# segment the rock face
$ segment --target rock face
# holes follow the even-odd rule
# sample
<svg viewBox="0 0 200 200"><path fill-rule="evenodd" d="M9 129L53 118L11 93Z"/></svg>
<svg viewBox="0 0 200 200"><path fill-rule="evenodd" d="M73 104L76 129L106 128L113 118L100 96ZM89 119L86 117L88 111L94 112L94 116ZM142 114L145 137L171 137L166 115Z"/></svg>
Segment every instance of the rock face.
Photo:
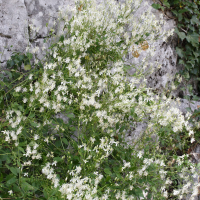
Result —
<svg viewBox="0 0 200 200"><path fill-rule="evenodd" d="M58 16L59 8L63 8L66 6L70 6L72 9L75 8L75 0L67 0L69 1L62 0L58 1L50 0L10 0L6 1L0 1L1 18L0 35L0 52L3 52L3 56L1 57L0 61L3 67L14 51L25 52L28 46L32 49L37 46L42 47L44 39L49 36L49 29L53 27L56 20ZM158 41L155 43L155 47L156 51L154 57L150 60L153 64L156 60L161 65L160 69L150 76L148 78L148 86L149 86L161 92L166 85L166 83L171 82L172 78L177 71L176 64L177 56L175 52L176 41L176 37L174 36L169 38L167 42ZM152 9L152 13L158 18L160 17L160 12L154 9L150 6L154 2L151 0L143 0L142 4L135 14L137 16L141 14L150 8ZM139 58L134 58L130 52L126 58L128 63L140 63L146 54L143 52ZM172 30L175 26L175 20L165 18L167 23L163 30ZM45 55L45 51L39 50L41 51L37 52L40 58L42 58L42 55ZM118 0L117 3L123 3L126 1ZM99 0L96 3L102 3L105 1ZM56 32L59 32L59 27L56 27ZM131 27L126 30L130 33ZM148 2L148 5L145 5L145 2ZM46 43L46 48L48 45Z"/></svg>
<svg viewBox="0 0 200 200"><path fill-rule="evenodd" d="M0 50L3 54L0 58L1 68L6 67L6 61L9 59L13 51L26 53L26 47L30 47L30 52L37 46L42 47L44 43L44 39L49 36L49 29L55 25L55 32L58 33L61 29L61 27L57 26L56 20L59 12L59 8L63 8L69 5L72 9L75 8L75 0L61 0L57 1L53 0L5 0L0 0ZM161 67L152 74L147 77L147 82L149 87L153 88L159 92L162 92L165 87L173 81L173 76L178 72L180 67L177 64L177 57L175 50L177 39L175 34L165 42L159 40L154 44L155 48L155 54L150 61L152 64L158 62ZM124 58L128 64L139 64L146 55L144 51L138 58L133 56L131 52ZM145 11L149 9L154 2L151 0L143 0L143 1L140 7L134 15L136 16L140 15ZM166 24L162 29L167 31L173 29L176 25L174 20L164 16ZM140 133L145 128L145 124L139 124L134 133L134 137L137 137ZM187 107L188 101L184 100L181 104L180 109L182 112L186 112L185 107ZM45 50L40 49L37 53L39 60L45 55ZM152 8L152 13L159 19L161 14L159 11ZM131 34L131 25L127 29L128 33ZM176 91L173 95L177 97L180 91ZM97 0L97 4L105 2L103 0ZM116 0L117 3L123 3L123 0ZM195 109L198 104L198 101L193 109ZM134 70L130 70L130 74L134 72ZM144 5L146 1L149 5ZM127 138L127 143L131 139ZM196 153L200 150L196 148ZM44 46L49 47L48 43Z"/></svg>
<svg viewBox="0 0 200 200"><path fill-rule="evenodd" d="M13 51L24 51L28 43L27 44L28 39L27 30L28 25L27 23L28 15L26 7L23 0L14 0L4 1L0 0L0 14L1 12L0 19L0 51L4 53L1 57L1 63L4 64L10 57Z"/></svg>
<svg viewBox="0 0 200 200"><path fill-rule="evenodd" d="M0 1L1 20L0 33L0 52L4 52L0 59L1 65L3 67L5 66L6 62L14 51L21 52L25 53L26 47L30 46L30 50L37 46L40 47L40 49L37 53L39 60L45 55L45 50L41 48L44 43L44 39L48 37L50 28L55 27L55 31L58 33L60 29L57 25L56 21L59 12L59 8L63 8L66 6L70 6L72 9L75 8L75 0L67 0L69 1L62 0L58 1L50 0L10 0L6 1ZM153 63L158 62L162 67L147 78L148 86L153 88L159 92L161 92L165 86L173 80L173 77L178 70L176 64L177 56L175 52L176 40L176 35L170 37L167 42L158 41L154 44L155 46L155 54L151 61ZM142 4L135 14L135 16L141 15L142 13L150 8L152 8L152 13L158 18L160 18L160 12L154 9L150 5L154 2L151 0L143 0ZM126 58L128 63L140 63L144 57L146 53L142 53L139 58L134 58L130 52ZM169 19L165 17L166 24L163 28L163 30L172 30L175 26L175 22L173 19ZM117 3L124 3L124 0L116 0ZM102 0L97 0L97 4L105 2ZM131 26L127 30L130 36ZM144 4L148 1L148 5ZM48 43L44 45L48 47ZM176 92L175 97L178 93Z"/></svg>

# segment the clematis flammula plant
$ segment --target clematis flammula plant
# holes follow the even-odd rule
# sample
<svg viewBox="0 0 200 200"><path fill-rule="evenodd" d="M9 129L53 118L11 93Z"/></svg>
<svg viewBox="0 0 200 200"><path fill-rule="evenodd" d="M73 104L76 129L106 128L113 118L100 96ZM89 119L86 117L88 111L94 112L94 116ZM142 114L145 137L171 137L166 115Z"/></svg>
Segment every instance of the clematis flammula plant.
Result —
<svg viewBox="0 0 200 200"><path fill-rule="evenodd" d="M163 199L169 196L167 191L169 187L171 171L167 171L167 160L160 151L159 143L147 143L148 139L155 133L161 142L163 136L171 141L179 132L184 131L187 137L193 136L192 127L188 125L189 114L185 118L179 110L170 107L170 99L165 96L159 96L154 94L151 89L146 87L145 75L147 67L152 71L156 69L152 64L148 64L148 58L154 55L153 43L159 38L164 40L171 35L173 31L167 32L161 31L164 24L163 15L159 22L150 10L137 17L133 15L142 1L136 0L130 0L123 4L117 4L114 0L110 0L97 6L95 1L91 0L83 1L76 1L76 8L61 10L59 20L64 20L63 30L54 39L59 41L52 45L44 62L41 76L36 77L32 72L29 76L27 85L19 86L14 89L17 94L23 87L23 96L27 96L22 101L32 112L28 115L18 110L9 110L6 117L12 129L3 131L9 144L12 140L25 139L26 151L20 159L24 166L33 167L32 162L38 162L38 167L46 178L50 180L54 188L58 189L53 192L58 198L71 199L134 199L148 195L154 199ZM146 122L146 129L137 140L133 139L130 146L124 141L126 134L130 129L130 125L139 122ZM67 116L72 119L69 126L60 122L53 131L50 126L57 121L48 119L62 112L67 112ZM131 51L134 59L138 58L145 50L146 56L141 63L128 66L125 62L125 55ZM183 160L174 166L175 174L183 165L194 166L190 162ZM185 195L188 191L184 188L172 191L172 195ZM132 24L131 38L126 32L124 27L128 24ZM134 66L136 71L133 76L127 75L126 70ZM75 131L71 126L76 126L77 141L73 137ZM72 11L72 19L67 17ZM68 149L72 145L73 153ZM113 177L111 173L115 173L117 177ZM111 159L118 156L118 160ZM115 162L110 169L111 162ZM190 176L184 179L189 181ZM18 130L17 135L13 131ZM32 151L30 145L34 146ZM56 170L62 174L57 174Z"/></svg>

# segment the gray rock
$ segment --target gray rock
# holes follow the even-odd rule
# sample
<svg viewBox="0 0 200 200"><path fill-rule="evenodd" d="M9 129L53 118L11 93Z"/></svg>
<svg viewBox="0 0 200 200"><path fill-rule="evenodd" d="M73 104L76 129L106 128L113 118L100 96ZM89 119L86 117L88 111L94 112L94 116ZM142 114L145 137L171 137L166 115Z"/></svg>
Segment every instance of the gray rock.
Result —
<svg viewBox="0 0 200 200"><path fill-rule="evenodd" d="M68 6L73 9L75 6L75 0L64 1L64 0L59 1L47 0L37 1L39 0L17 0L13 1L9 0L10 1L1 1L1 10L2 16L0 30L0 51L4 53L0 61L3 67L5 66L5 62L9 59L13 51L25 52L28 45L30 50L37 46L40 47L40 51L36 53L37 57L41 59L45 56L45 51L41 49L44 43L44 39L49 36L49 29L53 27L55 28L55 33L59 34L62 29L63 25L62 23L59 28L57 21L59 10L59 8L64 8ZM176 37L174 36L170 38L169 37L168 42L157 41L154 45L156 50L155 55L149 62L152 63L158 62L162 67L147 78L148 86L153 88L161 92L166 85L166 83L170 83L173 79L174 74L177 72L176 65L177 54L175 53ZM151 8L152 0L144 0L141 5L139 9L133 14L137 17L150 8ZM142 52L139 58L134 58L130 52L126 57L127 63L135 64L140 63L145 56L145 52ZM175 27L175 21L172 19L168 19L165 17L166 24L163 28L163 30L170 30ZM160 18L160 12L152 8L152 13L158 18ZM97 0L97 5L104 2L104 0ZM120 0L116 3L124 3L125 1ZM31 30L31 26L37 29L39 30ZM127 30L130 35L131 26ZM146 2L148 2L148 6L143 5ZM46 48L50 45L46 44ZM70 12L68 16L71 16ZM48 27L46 26L48 22ZM11 44L13 47L11 48Z"/></svg>
<svg viewBox="0 0 200 200"><path fill-rule="evenodd" d="M26 7L23 0L18 0L10 1L12 0L7 1L3 1L1 0L0 3L0 14L1 12L0 19L0 52L3 52L3 56L2 54L0 61L3 64L9 59L12 53L12 52L17 51L24 52L24 51L27 46L28 42L28 37L26 27L28 26L27 22L28 16Z"/></svg>

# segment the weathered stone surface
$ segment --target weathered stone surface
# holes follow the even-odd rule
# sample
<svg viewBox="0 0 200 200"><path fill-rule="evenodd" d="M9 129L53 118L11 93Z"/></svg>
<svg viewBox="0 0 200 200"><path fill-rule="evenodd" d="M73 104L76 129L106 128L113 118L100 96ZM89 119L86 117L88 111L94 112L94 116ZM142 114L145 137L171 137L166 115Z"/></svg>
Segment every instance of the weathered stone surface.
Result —
<svg viewBox="0 0 200 200"><path fill-rule="evenodd" d="M21 51L22 53L25 49L28 43L28 39L27 30L24 28L28 26L27 22L28 16L26 7L23 0L14 0L4 1L0 0L0 14L1 12L0 19L0 52L4 52L3 53L0 60L1 63L5 63L10 57L13 51Z"/></svg>
<svg viewBox="0 0 200 200"><path fill-rule="evenodd" d="M155 46L155 53L153 57L148 62L154 64L154 68L157 66L156 62L158 62L161 66L162 67L158 70L154 70L156 71L152 74L148 76L147 81L149 87L153 88L159 92L162 92L163 88L165 88L166 84L171 82L173 80L173 76L175 75L177 71L176 66L177 55L175 51L176 41L177 39L175 33L173 36L169 37L167 41L165 43L161 40L156 41L153 45ZM151 12L155 15L158 20L162 19L161 16L161 12L152 8L151 6L153 2L154 1L148 0L147 1L143 1L141 5L134 15L138 17L149 9L151 9ZM147 53L146 51L143 51L138 58L133 56L131 51L127 57L127 62L133 64L137 64L142 63L142 60L146 57ZM168 31L175 28L176 25L174 20L172 19L168 19L168 18L164 16L165 23L166 24L162 27L163 31ZM128 32L132 30L132 27L128 29ZM134 73L134 69L129 72ZM148 5L145 5L146 2L148 2Z"/></svg>
<svg viewBox="0 0 200 200"><path fill-rule="evenodd" d="M11 0L7 1L2 1L1 5L1 9L2 17L1 15L0 38L0 51L3 52L5 46L9 46L5 50L1 62L5 64L5 61L9 59L13 51L25 52L26 47L28 46L32 49L37 46L42 47L44 43L43 44L43 40L49 35L49 29L54 27L54 23L56 24L56 20L58 16L59 8L63 8L69 5L71 9L75 8L75 0L64 1L64 0L59 1L47 0L37 1L39 0L14 0L11 5ZM148 86L152 87L160 91L165 87L166 83L172 81L172 76L177 72L176 65L176 60L177 56L175 52L176 37L170 37L167 43L160 41L160 40L155 43L155 50L156 48L155 56L149 61L153 63L157 60L162 67L152 75L148 77ZM135 14L135 16L139 16L141 14L151 8L152 0L144 0L139 8ZM134 58L130 52L127 56L127 62L136 64L141 62L145 55L145 52L142 53L139 58ZM174 20L165 18L167 23L163 30L170 30L176 26ZM45 50L40 50L37 54L40 60L45 54ZM152 13L156 15L157 19L160 16L160 12L152 8ZM101 0L97 0L97 5L105 2ZM59 27L56 26L56 32L59 32ZM35 27L36 30L31 31L31 27ZM118 2L123 3L126 1L119 0ZM148 2L148 5L144 6L145 2ZM126 30L130 33L131 28ZM45 26L48 22L48 27ZM9 47L13 45L12 49Z"/></svg>

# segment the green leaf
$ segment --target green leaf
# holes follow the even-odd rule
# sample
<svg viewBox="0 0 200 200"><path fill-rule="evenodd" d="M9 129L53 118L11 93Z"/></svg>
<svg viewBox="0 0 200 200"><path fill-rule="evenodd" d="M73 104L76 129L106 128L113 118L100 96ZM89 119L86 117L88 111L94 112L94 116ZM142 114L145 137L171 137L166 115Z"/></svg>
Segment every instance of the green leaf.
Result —
<svg viewBox="0 0 200 200"><path fill-rule="evenodd" d="M135 194L139 197L144 197L143 194L143 190L138 188L135 189Z"/></svg>
<svg viewBox="0 0 200 200"><path fill-rule="evenodd" d="M163 4L164 5L169 8L170 8L170 4L166 1L164 1Z"/></svg>
<svg viewBox="0 0 200 200"><path fill-rule="evenodd" d="M120 167L115 167L113 168L114 172L120 172L121 171Z"/></svg>
<svg viewBox="0 0 200 200"><path fill-rule="evenodd" d="M197 166L197 168L200 168L200 163L198 163Z"/></svg>
<svg viewBox="0 0 200 200"><path fill-rule="evenodd" d="M179 37L182 41L186 38L186 34L183 32L177 32L177 33Z"/></svg>
<svg viewBox="0 0 200 200"><path fill-rule="evenodd" d="M188 42L189 42L194 46L198 46L199 42L199 34L195 33L193 33L189 35L188 34L186 38Z"/></svg>
<svg viewBox="0 0 200 200"><path fill-rule="evenodd" d="M183 15L179 13L178 16L178 21L182 21L183 17Z"/></svg>
<svg viewBox="0 0 200 200"><path fill-rule="evenodd" d="M29 116L29 118L33 118L35 115L35 113L31 113Z"/></svg>
<svg viewBox="0 0 200 200"><path fill-rule="evenodd" d="M17 176L20 171L20 169L16 167L14 168L15 167L10 167L7 165L6 165L9 170L15 175Z"/></svg>
<svg viewBox="0 0 200 200"><path fill-rule="evenodd" d="M9 76L10 80L12 77L12 73L8 71L5 71L5 73Z"/></svg>
<svg viewBox="0 0 200 200"><path fill-rule="evenodd" d="M188 85L187 87L190 93L191 91L192 93L192 88L193 90L192 85Z"/></svg>
<svg viewBox="0 0 200 200"><path fill-rule="evenodd" d="M25 65L24 67L24 71L25 69L26 71L31 69L31 65Z"/></svg>
<svg viewBox="0 0 200 200"><path fill-rule="evenodd" d="M65 41L64 40L64 36L62 35L59 40L61 42Z"/></svg>
<svg viewBox="0 0 200 200"><path fill-rule="evenodd" d="M190 72L195 75L197 75L199 72L198 68L193 68Z"/></svg>
<svg viewBox="0 0 200 200"><path fill-rule="evenodd" d="M151 6L156 9L159 10L157 9L161 9L161 5L160 4L156 4L154 2Z"/></svg>
<svg viewBox="0 0 200 200"><path fill-rule="evenodd" d="M30 190L34 190L34 187L32 186L28 183L24 181L23 181L21 185L22 185L22 188L26 191Z"/></svg>
<svg viewBox="0 0 200 200"><path fill-rule="evenodd" d="M195 57L196 58L200 56L198 52L193 51L193 53Z"/></svg>
<svg viewBox="0 0 200 200"><path fill-rule="evenodd" d="M3 174L1 172L0 179L0 184L3 180Z"/></svg>
<svg viewBox="0 0 200 200"><path fill-rule="evenodd" d="M28 52L27 52L26 56L27 56L30 61L33 57L33 54Z"/></svg>
<svg viewBox="0 0 200 200"><path fill-rule="evenodd" d="M25 153L24 149L22 147L18 146L18 149L23 153Z"/></svg>
<svg viewBox="0 0 200 200"><path fill-rule="evenodd" d="M104 171L106 174L112 174L112 173L109 168L105 168Z"/></svg>
<svg viewBox="0 0 200 200"><path fill-rule="evenodd" d="M199 20L197 16L195 15L193 15L191 21L190 19L191 24L199 24Z"/></svg>
<svg viewBox="0 0 200 200"><path fill-rule="evenodd" d="M67 117L70 118L74 118L74 115L72 114L67 114Z"/></svg>
<svg viewBox="0 0 200 200"><path fill-rule="evenodd" d="M157 193L157 191L155 187L153 185L152 189Z"/></svg>
<svg viewBox="0 0 200 200"><path fill-rule="evenodd" d="M6 185L10 185L16 182L17 181L16 177L13 177L6 182L8 184Z"/></svg>
<svg viewBox="0 0 200 200"><path fill-rule="evenodd" d="M195 101L199 101L200 99L200 98L195 95L193 97L194 102Z"/></svg>
<svg viewBox="0 0 200 200"><path fill-rule="evenodd" d="M119 129L119 122L117 122L116 125L116 129Z"/></svg>
<svg viewBox="0 0 200 200"><path fill-rule="evenodd" d="M177 47L176 46L176 51L178 55L182 58L184 55L184 54L183 50Z"/></svg>
<svg viewBox="0 0 200 200"><path fill-rule="evenodd" d="M185 61L180 59L179 62L179 64L185 64Z"/></svg>
<svg viewBox="0 0 200 200"><path fill-rule="evenodd" d="M171 12L177 16L178 14L179 13L175 10L171 10L173 11Z"/></svg>
<svg viewBox="0 0 200 200"><path fill-rule="evenodd" d="M181 9L177 12L182 13L187 12L189 10L187 9Z"/></svg>
<svg viewBox="0 0 200 200"><path fill-rule="evenodd" d="M68 145L68 140L66 138L62 138L62 141L66 144Z"/></svg>
<svg viewBox="0 0 200 200"><path fill-rule="evenodd" d="M187 70L190 71L191 69L191 64L186 64L184 65ZM187 72L184 76L184 77L189 79L190 77L189 73Z"/></svg>
<svg viewBox="0 0 200 200"><path fill-rule="evenodd" d="M185 109L189 112L193 112L192 111L190 107L188 107Z"/></svg>
<svg viewBox="0 0 200 200"><path fill-rule="evenodd" d="M58 157L54 157L53 160L58 162L62 161L62 158Z"/></svg>
<svg viewBox="0 0 200 200"><path fill-rule="evenodd" d="M61 142L62 141L58 140L55 142L55 145L58 149L61 145Z"/></svg>
<svg viewBox="0 0 200 200"><path fill-rule="evenodd" d="M8 62L7 60L7 67L9 67L9 68L13 67L15 63L14 62L13 60L9 60Z"/></svg>
<svg viewBox="0 0 200 200"><path fill-rule="evenodd" d="M31 122L30 123L31 125L35 127L39 126L38 125L37 123Z"/></svg>
<svg viewBox="0 0 200 200"><path fill-rule="evenodd" d="M122 126L119 131L120 132L122 132L126 127L127 126Z"/></svg>
<svg viewBox="0 0 200 200"><path fill-rule="evenodd" d="M122 179L122 176L118 173L116 173L116 176L120 179Z"/></svg>

